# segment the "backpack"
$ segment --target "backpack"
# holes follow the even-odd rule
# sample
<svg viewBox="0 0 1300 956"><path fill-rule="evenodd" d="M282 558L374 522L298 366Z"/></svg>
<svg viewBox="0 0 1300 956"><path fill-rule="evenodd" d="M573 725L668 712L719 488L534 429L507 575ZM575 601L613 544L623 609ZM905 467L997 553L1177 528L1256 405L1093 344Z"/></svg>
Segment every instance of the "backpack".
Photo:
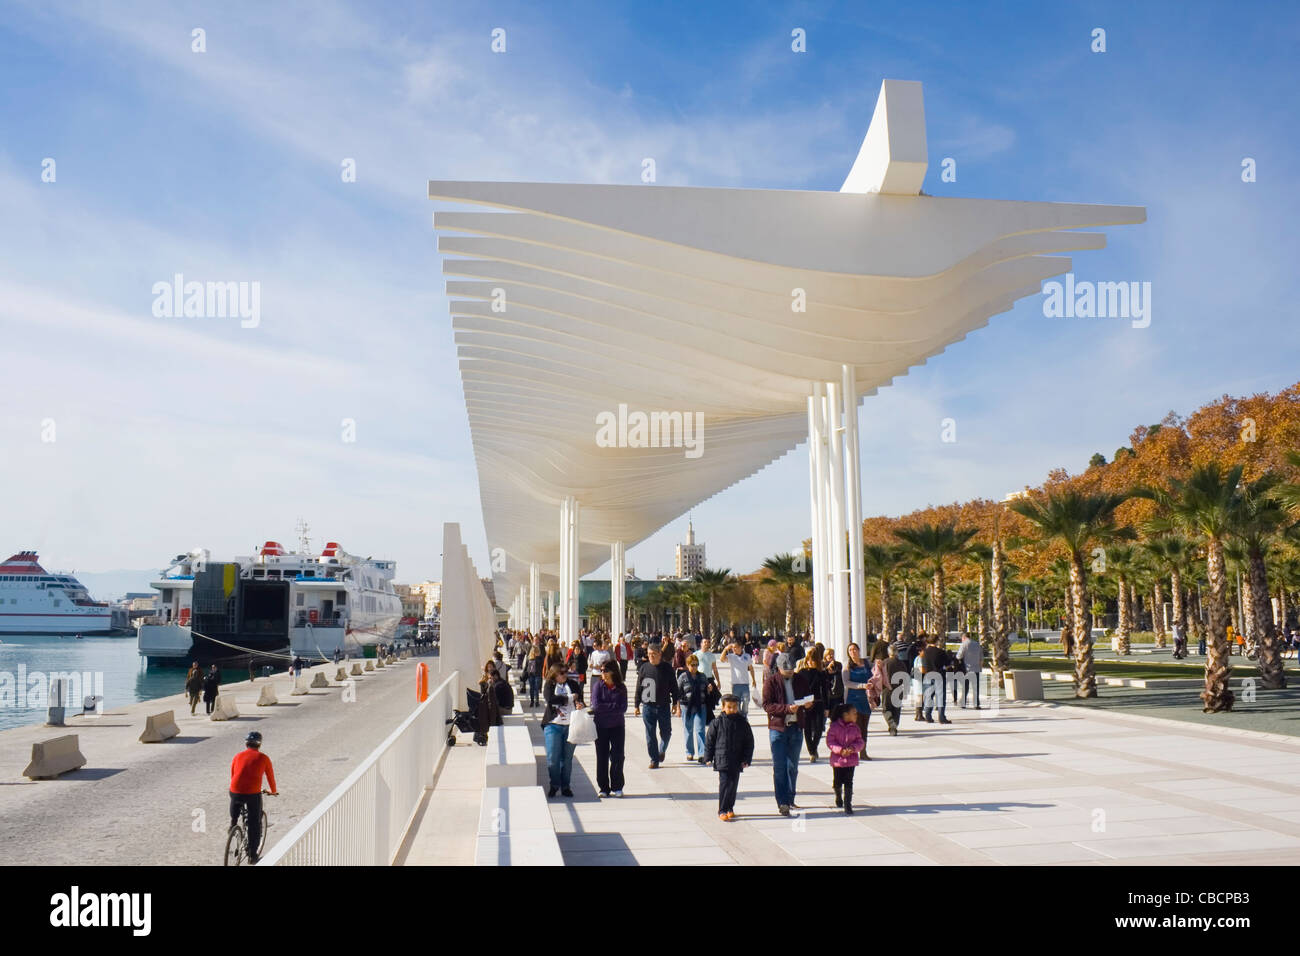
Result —
<svg viewBox="0 0 1300 956"><path fill-rule="evenodd" d="M498 701L499 705L502 710L512 710L515 703L514 692L508 681L501 681L499 685L498 694Z"/></svg>

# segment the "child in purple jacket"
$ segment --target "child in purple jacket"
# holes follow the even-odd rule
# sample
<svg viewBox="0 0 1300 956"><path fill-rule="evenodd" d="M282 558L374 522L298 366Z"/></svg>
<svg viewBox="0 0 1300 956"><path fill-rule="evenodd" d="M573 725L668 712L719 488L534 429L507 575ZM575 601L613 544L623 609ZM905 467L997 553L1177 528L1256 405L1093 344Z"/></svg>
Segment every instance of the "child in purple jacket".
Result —
<svg viewBox="0 0 1300 956"><path fill-rule="evenodd" d="M843 807L846 814L853 815L852 799L854 771L859 762L859 756L865 749L865 742L857 722L857 710L852 704L843 703L836 706L832 714L832 723L826 738L833 774L836 807Z"/></svg>

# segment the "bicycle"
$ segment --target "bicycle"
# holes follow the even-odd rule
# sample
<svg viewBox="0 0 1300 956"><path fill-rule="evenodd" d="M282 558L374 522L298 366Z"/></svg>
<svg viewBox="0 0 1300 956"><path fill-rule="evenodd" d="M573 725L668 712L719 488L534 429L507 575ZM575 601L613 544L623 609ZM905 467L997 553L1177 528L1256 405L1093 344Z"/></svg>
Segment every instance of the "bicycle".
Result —
<svg viewBox="0 0 1300 956"><path fill-rule="evenodd" d="M224 861L225 866L237 866L249 862L247 841L248 805L242 804L239 820L231 825L228 832ZM262 826L257 855L259 860L264 852L270 825L264 808L261 813L261 822ZM264 789L262 795L279 796Z"/></svg>

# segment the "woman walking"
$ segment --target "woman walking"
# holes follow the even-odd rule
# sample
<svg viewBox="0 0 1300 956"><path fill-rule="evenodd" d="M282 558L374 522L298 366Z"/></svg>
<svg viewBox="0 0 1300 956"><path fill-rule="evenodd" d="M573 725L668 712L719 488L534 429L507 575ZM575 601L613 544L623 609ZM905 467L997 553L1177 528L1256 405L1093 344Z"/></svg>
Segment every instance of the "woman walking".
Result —
<svg viewBox="0 0 1300 956"><path fill-rule="evenodd" d="M871 760L865 752L869 719L871 712L867 691L872 675L872 666L863 659L857 643L849 643L848 648L848 662L846 666L847 673L845 680L846 693L845 704L853 707L856 713L856 722L863 740L863 748L862 759Z"/></svg>
<svg viewBox="0 0 1300 956"><path fill-rule="evenodd" d="M535 644L529 651L523 667L526 682L530 708L538 706L543 674L544 660L541 649Z"/></svg>
<svg viewBox="0 0 1300 956"><path fill-rule="evenodd" d="M827 694L827 713L833 712L835 707L844 702L845 692L843 670L843 664L834 658L834 648L827 648L824 653L823 664L823 670L826 676Z"/></svg>
<svg viewBox="0 0 1300 956"><path fill-rule="evenodd" d="M691 654L684 660L685 668L677 674L677 678L688 759L704 763L705 745L706 715L708 705L709 681L699 670L698 656Z"/></svg>
<svg viewBox="0 0 1300 956"><path fill-rule="evenodd" d="M542 723L549 779L548 797L554 797L558 790L566 797L574 796L570 786L574 745L568 742L570 718L575 709L581 709L584 705L582 686L576 679L569 676L567 666L562 663L551 669L543 688L544 709Z"/></svg>
<svg viewBox="0 0 1300 956"><path fill-rule="evenodd" d="M800 662L799 669L803 671L807 685L807 690L814 698L812 707L806 713L804 727L804 737L810 764L815 764L819 757L818 748L825 730L825 724L829 694L827 676L823 669L822 658L824 647L819 642Z"/></svg>
<svg viewBox="0 0 1300 956"><path fill-rule="evenodd" d="M199 668L197 662L192 662L190 669L187 673L184 687L189 699L191 710L191 715L194 715L203 689L204 679L202 672Z"/></svg>
<svg viewBox="0 0 1300 956"><path fill-rule="evenodd" d="M624 782L625 734L625 715L627 707L627 692L619 662L611 659L603 664L599 679L593 680L592 689L591 715L596 726L597 736L595 744L599 795L603 797L623 797Z"/></svg>
<svg viewBox="0 0 1300 956"><path fill-rule="evenodd" d="M212 664L202 683L203 698L207 714L211 714L219 691L220 676L217 666Z"/></svg>

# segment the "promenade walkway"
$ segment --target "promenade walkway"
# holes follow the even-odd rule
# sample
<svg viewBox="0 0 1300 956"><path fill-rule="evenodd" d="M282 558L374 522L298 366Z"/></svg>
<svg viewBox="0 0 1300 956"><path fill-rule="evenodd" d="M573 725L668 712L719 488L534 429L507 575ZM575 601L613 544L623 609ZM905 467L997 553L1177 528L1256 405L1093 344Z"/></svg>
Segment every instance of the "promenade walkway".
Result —
<svg viewBox="0 0 1300 956"><path fill-rule="evenodd" d="M680 721L676 721L667 763L649 771L641 722L629 713L626 797L601 801L595 794L595 757L592 745L577 748L572 800L555 799L549 805L568 865L1025 864L1290 864L1300 852L1300 745L1263 735L1220 733L1206 727L1056 705L1004 702L997 713L951 710L952 726L917 724L905 713L899 737L888 738L878 715L872 718L868 761L857 770L856 815L848 818L833 806L828 763L800 764L798 817L784 818L776 813L765 725L759 713L751 714L757 741L755 765L742 776L736 823L724 824L716 818L716 775L708 768L686 762ZM471 862L483 761L482 750L464 741L450 753L407 862ZM545 781L538 719L526 717L539 757L539 783Z"/></svg>
<svg viewBox="0 0 1300 956"><path fill-rule="evenodd" d="M69 718L67 728L32 726L0 732L0 835L7 864L215 865L221 863L228 821L229 765L250 729L262 731L265 751L273 760L281 796L265 803L272 824L268 848L318 803L416 708L413 660L365 674L355 682L355 700L347 703L338 684L295 697L287 674L222 685L221 692L237 699L240 717L217 723L206 718L202 702L193 718L184 694L109 709L101 718ZM78 734L87 766L52 780L32 781L20 775L30 759L32 742L68 733ZM146 715L174 709L181 735L158 745L138 742ZM279 704L256 707L257 696L268 680L277 688ZM317 668L333 679L337 668L332 664ZM177 685L183 684L184 672L177 670ZM309 683L315 670L303 670Z"/></svg>

